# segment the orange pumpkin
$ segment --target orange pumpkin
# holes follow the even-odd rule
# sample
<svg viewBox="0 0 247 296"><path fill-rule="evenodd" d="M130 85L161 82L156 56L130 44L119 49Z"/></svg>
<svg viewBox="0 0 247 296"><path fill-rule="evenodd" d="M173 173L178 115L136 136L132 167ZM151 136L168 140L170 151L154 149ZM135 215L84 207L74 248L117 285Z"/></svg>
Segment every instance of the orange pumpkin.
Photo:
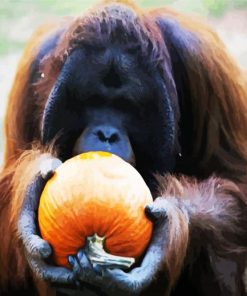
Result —
<svg viewBox="0 0 247 296"><path fill-rule="evenodd" d="M126 260L130 257L137 258L143 253L150 239L152 230L152 223L145 217L144 207L152 202L152 197L149 189L140 175L132 166L117 156L106 152L87 152L69 159L56 170L54 175L47 183L41 196L38 214L39 225L42 237L49 242L53 249L53 257L56 264L69 267L67 257L77 253L79 249L85 247L87 243L87 251L92 243L96 243L96 254L100 243L102 244L107 256L111 254L108 261L114 263L114 258ZM98 252L98 259L103 258L105 254ZM96 262L95 254L88 257ZM128 267L134 262L130 258L131 262Z"/></svg>

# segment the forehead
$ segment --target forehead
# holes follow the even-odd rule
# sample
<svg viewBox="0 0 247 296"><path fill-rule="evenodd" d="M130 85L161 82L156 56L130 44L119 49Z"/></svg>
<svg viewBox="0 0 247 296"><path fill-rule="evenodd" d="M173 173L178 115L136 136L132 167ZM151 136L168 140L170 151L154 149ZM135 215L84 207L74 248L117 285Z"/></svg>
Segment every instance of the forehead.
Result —
<svg viewBox="0 0 247 296"><path fill-rule="evenodd" d="M141 53L136 49L135 53L129 51L117 44L108 44L107 46L95 47L88 46L86 45L79 48L73 51L70 56L68 62L70 65L74 64L74 67L79 67L80 63L87 68L93 68L94 72L106 71L110 68L114 68L116 72L120 72L123 74L137 68L141 65L140 61L140 57Z"/></svg>
<svg viewBox="0 0 247 296"><path fill-rule="evenodd" d="M148 69L142 66L139 60L138 55L124 51L121 47L114 45L114 46L98 50L88 47L75 49L68 58L60 75L66 80L67 88L69 91L80 98L88 98L92 96L98 95L109 98L114 97L123 97L132 99L138 97L144 97L148 94L150 94L151 74Z"/></svg>
<svg viewBox="0 0 247 296"><path fill-rule="evenodd" d="M155 67L150 68L145 64L141 55L138 51L131 53L122 48L116 45L111 45L113 46L98 48L93 48L90 46L81 47L76 49L70 54L65 63L63 68L67 73L67 78L71 77L73 81L83 78L85 82L92 76L96 79L102 78L106 75L111 73L115 75L115 79L121 78L121 80L126 80L134 82L139 83L140 80L150 79L151 75L155 71Z"/></svg>

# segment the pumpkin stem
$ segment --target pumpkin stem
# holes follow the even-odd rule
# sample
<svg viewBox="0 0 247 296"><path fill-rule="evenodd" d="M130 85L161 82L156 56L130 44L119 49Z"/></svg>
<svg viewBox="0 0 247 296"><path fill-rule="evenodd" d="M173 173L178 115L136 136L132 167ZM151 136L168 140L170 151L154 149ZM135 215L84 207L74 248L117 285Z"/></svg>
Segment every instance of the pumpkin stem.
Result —
<svg viewBox="0 0 247 296"><path fill-rule="evenodd" d="M108 254L104 249L104 242L105 238L104 237L100 237L96 234L92 235L94 236L87 237L87 239L86 244L84 249L85 253L91 262L93 266L100 265L109 268L114 268L127 269L132 266L132 265L135 261L135 259L130 257L124 257Z"/></svg>

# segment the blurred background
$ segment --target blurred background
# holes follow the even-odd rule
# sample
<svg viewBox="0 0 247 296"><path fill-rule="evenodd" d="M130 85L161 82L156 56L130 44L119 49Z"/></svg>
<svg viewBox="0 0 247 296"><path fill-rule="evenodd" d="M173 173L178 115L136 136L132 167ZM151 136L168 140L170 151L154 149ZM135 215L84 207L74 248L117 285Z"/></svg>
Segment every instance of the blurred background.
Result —
<svg viewBox="0 0 247 296"><path fill-rule="evenodd" d="M50 19L68 15L77 15L91 5L97 2L93 0L0 0L0 159L3 151L3 133L2 129L7 97L15 74L15 70L26 42L31 35L33 31L37 26ZM151 0L137 0L135 1L143 7L151 7L167 5L185 13L199 15L212 25L224 41L229 50L243 68L247 69L247 0Z"/></svg>

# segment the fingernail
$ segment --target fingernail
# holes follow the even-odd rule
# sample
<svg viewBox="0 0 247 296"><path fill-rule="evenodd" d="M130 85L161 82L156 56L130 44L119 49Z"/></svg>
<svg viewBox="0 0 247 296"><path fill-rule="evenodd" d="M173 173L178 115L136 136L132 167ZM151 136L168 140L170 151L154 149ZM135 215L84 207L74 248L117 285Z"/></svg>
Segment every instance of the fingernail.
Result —
<svg viewBox="0 0 247 296"><path fill-rule="evenodd" d="M93 267L94 271L99 275L102 276L102 266L98 265L100 264L95 264Z"/></svg>
<svg viewBox="0 0 247 296"><path fill-rule="evenodd" d="M80 261L83 257L84 256L84 252L81 250L79 251L77 256Z"/></svg>
<svg viewBox="0 0 247 296"><path fill-rule="evenodd" d="M68 259L69 265L70 263L73 267L74 263L74 258L71 256L69 256Z"/></svg>
<svg viewBox="0 0 247 296"><path fill-rule="evenodd" d="M46 258L50 256L51 254L51 249L50 248L45 246L46 247L41 248L40 251L40 255L44 258Z"/></svg>

